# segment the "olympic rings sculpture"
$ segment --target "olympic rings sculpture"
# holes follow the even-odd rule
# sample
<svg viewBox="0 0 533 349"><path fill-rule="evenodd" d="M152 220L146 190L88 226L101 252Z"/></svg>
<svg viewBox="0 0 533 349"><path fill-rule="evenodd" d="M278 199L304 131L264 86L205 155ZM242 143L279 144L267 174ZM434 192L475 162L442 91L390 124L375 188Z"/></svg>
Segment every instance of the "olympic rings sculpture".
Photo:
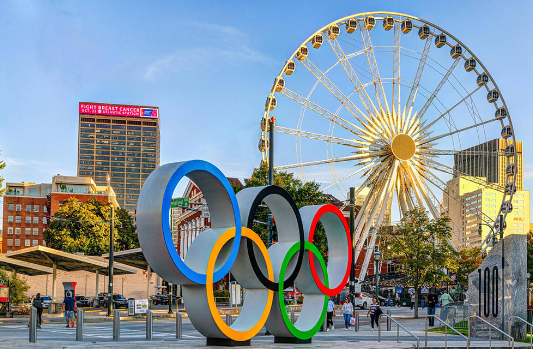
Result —
<svg viewBox="0 0 533 349"><path fill-rule="evenodd" d="M248 341L260 331L263 326L276 337L303 340L311 339L320 328L325 318L328 296L337 295L345 286L349 276L351 257L351 240L343 213L333 205L319 205L297 208L296 203L287 191L277 186L267 186L242 189L236 196L227 178L217 167L205 161L194 160L163 165L151 173L142 187L137 206L137 226L139 241L146 259L154 271L164 279L172 283L182 285L183 297L189 318L197 330L209 339ZM201 189L211 214L211 228L204 231L193 241L184 260L179 256L173 243L169 222L170 204L176 184L184 177L189 178ZM230 327L224 323L216 307L212 285L230 272L245 290L244 300L240 314ZM278 234L278 242L267 248L257 234L251 230L255 212L264 201L275 217ZM297 284L298 289L305 295L300 316L293 325L284 306L283 289ZM319 220L325 229L328 243L328 261L327 265L313 242L314 231Z"/></svg>

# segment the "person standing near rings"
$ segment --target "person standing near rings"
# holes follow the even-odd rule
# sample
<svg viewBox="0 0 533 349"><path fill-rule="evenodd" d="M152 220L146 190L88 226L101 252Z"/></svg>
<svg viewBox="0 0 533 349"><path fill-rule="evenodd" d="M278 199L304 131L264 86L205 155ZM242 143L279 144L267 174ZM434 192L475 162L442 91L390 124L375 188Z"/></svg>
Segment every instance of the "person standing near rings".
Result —
<svg viewBox="0 0 533 349"><path fill-rule="evenodd" d="M63 307L62 311L64 311L64 315L66 322L66 327L70 327L69 325L69 318L70 320L72 325L71 327L74 327L74 319L75 315L74 313L76 309L76 304L75 300L72 296L72 293L68 292L66 297L63 302Z"/></svg>
<svg viewBox="0 0 533 349"><path fill-rule="evenodd" d="M375 323L377 327L378 325L379 318L382 313L382 311L380 307L377 303L376 298L373 298L367 314L367 318L370 314L370 321L373 332L374 330L374 323Z"/></svg>
<svg viewBox="0 0 533 349"><path fill-rule="evenodd" d="M325 331L329 331L334 329L333 318L335 315L335 305L331 297L328 302L327 311L327 330ZM329 328L331 325L331 329Z"/></svg>
<svg viewBox="0 0 533 349"><path fill-rule="evenodd" d="M432 289L427 297L427 315L435 315L436 305L438 301L438 297L435 293L434 289ZM433 327L434 325L435 318L432 316L430 317L429 318L429 326Z"/></svg>
<svg viewBox="0 0 533 349"><path fill-rule="evenodd" d="M37 310L37 326L40 330L42 324L42 320L43 306L43 302L40 293L37 293L37 294L33 301L33 305Z"/></svg>
<svg viewBox="0 0 533 349"><path fill-rule="evenodd" d="M342 311L344 319L345 325L345 331L349 330L351 328L350 321L353 311L353 306L348 296L345 298L345 302L342 307Z"/></svg>

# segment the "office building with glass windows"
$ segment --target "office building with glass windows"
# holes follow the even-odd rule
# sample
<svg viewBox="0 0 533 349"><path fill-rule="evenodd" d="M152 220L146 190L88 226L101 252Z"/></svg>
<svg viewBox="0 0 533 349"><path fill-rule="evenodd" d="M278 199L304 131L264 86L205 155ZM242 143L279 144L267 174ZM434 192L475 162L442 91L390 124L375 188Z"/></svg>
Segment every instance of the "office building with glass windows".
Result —
<svg viewBox="0 0 533 349"><path fill-rule="evenodd" d="M114 189L118 204L134 215L140 190L145 180L152 171L159 166L160 153L159 126L159 109L155 107L79 102L78 164L78 177L92 177L97 185L107 185L107 176L110 175L110 185Z"/></svg>

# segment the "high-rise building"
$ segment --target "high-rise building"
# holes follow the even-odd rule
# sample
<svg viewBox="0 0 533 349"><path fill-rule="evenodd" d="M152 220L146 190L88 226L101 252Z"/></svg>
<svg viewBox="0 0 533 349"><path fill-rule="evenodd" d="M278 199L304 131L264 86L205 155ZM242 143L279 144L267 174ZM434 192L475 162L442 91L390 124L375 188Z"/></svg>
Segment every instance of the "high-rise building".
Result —
<svg viewBox="0 0 533 349"><path fill-rule="evenodd" d="M460 171L455 173L455 176L464 175L476 177L485 177L489 183L493 183L503 187L507 184L507 176L506 172L507 162L507 158L504 153L507 146L506 140L501 138L489 141L458 152L454 156L454 170ZM517 190L523 190L523 165L522 142L516 141L517 162L516 171L516 180L515 184ZM514 157L509 157L510 163L514 163ZM512 140L507 140L508 144L512 144Z"/></svg>
<svg viewBox="0 0 533 349"><path fill-rule="evenodd" d="M145 180L154 169L159 166L160 153L159 142L159 109L155 107L79 102L79 111L78 176L87 177L92 177L97 185L107 185L107 175L110 174L110 184L115 190L117 203L134 215L140 190Z"/></svg>
<svg viewBox="0 0 533 349"><path fill-rule="evenodd" d="M499 219L498 214L503 198L503 192L483 185L485 178L481 177L459 176L447 182L447 189L444 193L443 202L441 213L449 216L452 221L452 240L457 248L481 246L486 237L490 233L495 221ZM519 190L513 195L512 204L513 210L507 214L504 236L511 234L525 234L529 231L530 211L530 191Z"/></svg>

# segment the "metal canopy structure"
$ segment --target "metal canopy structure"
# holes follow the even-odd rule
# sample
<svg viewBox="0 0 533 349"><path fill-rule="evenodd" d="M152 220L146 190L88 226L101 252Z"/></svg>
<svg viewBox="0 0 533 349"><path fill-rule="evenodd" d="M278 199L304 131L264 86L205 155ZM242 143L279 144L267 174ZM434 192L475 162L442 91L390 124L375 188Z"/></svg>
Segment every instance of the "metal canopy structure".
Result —
<svg viewBox="0 0 533 349"><path fill-rule="evenodd" d="M52 269L47 267L18 260L6 257L4 255L0 255L0 267L4 267L13 271L17 273L31 276L40 275L52 274Z"/></svg>
<svg viewBox="0 0 533 349"><path fill-rule="evenodd" d="M108 264L109 263L86 256L73 254L42 246L36 246L8 253L6 257L47 267L52 267L53 280L52 283L52 298L55 302L56 274L56 270L59 269L65 271L91 271L96 272L97 278L96 282L98 287L98 277L100 273L108 275ZM126 274L135 274L137 270L115 264L114 271L115 275Z"/></svg>
<svg viewBox="0 0 533 349"><path fill-rule="evenodd" d="M123 251L114 252L114 261L120 263L143 270L147 270L147 298L151 297L150 296L150 288L151 272L151 268L146 259L143 253L141 248L137 248L133 249ZM109 260L109 254L103 254L102 257Z"/></svg>

